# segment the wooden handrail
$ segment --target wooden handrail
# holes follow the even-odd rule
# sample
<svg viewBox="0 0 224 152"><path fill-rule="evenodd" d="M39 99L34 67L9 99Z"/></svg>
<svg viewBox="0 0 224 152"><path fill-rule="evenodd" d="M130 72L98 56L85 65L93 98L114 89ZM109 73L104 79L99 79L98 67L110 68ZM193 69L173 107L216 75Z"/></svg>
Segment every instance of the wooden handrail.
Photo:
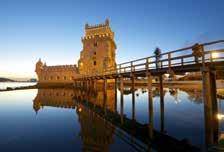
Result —
<svg viewBox="0 0 224 152"><path fill-rule="evenodd" d="M198 63L202 63L202 59L198 58L197 61L193 60L190 60L190 58L195 57L192 53L190 54L191 53L176 55L171 55L178 52L182 52L186 50L192 49L193 46L188 46L190 47L187 47L171 51L166 52L161 54L161 57L164 58L157 61L156 58L155 60L156 56L151 56L134 60L128 62L124 62L116 65L116 66L109 67L104 71L102 73L98 73L94 75L88 75L82 76L82 78L86 78L94 76L100 76L108 74L118 73L133 72L141 70L147 70L156 69L156 66L154 66L158 63L160 63L160 67L159 68L165 67L172 68L172 66L179 65L183 66L186 64L192 63L193 64ZM204 51L204 62L214 62L215 60L222 59L224 58L224 55L214 59L212 57L212 53L216 52L219 53L224 53L224 49L218 49L220 50L216 50ZM214 41L206 43L201 44L199 45L205 46L212 45L220 43L224 43L224 40L217 40L219 41ZM172 61L177 61L177 63L172 63ZM142 61L142 63L137 63L136 65L136 62L139 62ZM209 54L209 57L206 57L207 54ZM153 59L153 61L148 61L151 59Z"/></svg>

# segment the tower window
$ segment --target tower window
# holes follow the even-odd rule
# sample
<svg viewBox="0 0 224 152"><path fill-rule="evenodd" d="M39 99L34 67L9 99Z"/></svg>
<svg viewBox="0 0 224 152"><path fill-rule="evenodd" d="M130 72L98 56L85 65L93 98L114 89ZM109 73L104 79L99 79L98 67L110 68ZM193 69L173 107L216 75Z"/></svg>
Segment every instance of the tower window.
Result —
<svg viewBox="0 0 224 152"><path fill-rule="evenodd" d="M96 66L96 61L93 62L94 66Z"/></svg>
<svg viewBox="0 0 224 152"><path fill-rule="evenodd" d="M94 42L94 47L97 47L98 46L97 42Z"/></svg>
<svg viewBox="0 0 224 152"><path fill-rule="evenodd" d="M94 55L96 55L96 52L94 50Z"/></svg>

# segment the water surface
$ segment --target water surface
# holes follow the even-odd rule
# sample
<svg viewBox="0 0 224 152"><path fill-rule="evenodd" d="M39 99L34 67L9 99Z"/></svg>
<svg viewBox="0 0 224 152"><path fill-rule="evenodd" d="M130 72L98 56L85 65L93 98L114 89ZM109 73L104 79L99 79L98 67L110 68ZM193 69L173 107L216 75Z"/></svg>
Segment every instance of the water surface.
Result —
<svg viewBox="0 0 224 152"><path fill-rule="evenodd" d="M115 93L113 88L107 90L107 97L106 101L102 89L95 92L90 92L71 89L40 89L11 91L5 92L0 92L0 136L0 151L66 151L137 151L135 150L145 151L146 145L114 124L110 123L106 118L82 103L91 104L100 107L105 114L110 115L111 112L116 116L121 114L120 90ZM192 89L187 90L164 88L164 104L162 108L158 88L153 88L153 126L155 130L178 140L187 142L202 149L206 148L206 142L204 110L204 106L200 91ZM135 95L135 105L133 114L133 97L130 88L125 88L124 94L123 113L126 120L134 120L140 124L144 125L149 123L148 94L146 88L136 88ZM222 106L223 99L218 99L219 112L222 113L224 107ZM223 128L223 123L221 119L219 123L218 131L221 135Z"/></svg>

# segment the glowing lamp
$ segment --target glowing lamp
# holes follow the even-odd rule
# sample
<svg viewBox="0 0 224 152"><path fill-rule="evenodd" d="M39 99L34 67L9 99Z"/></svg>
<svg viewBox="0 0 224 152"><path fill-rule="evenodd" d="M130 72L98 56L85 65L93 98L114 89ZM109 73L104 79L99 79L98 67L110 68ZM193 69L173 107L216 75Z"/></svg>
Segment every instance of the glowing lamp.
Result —
<svg viewBox="0 0 224 152"><path fill-rule="evenodd" d="M217 119L220 120L224 118L224 115L222 114L217 114Z"/></svg>
<svg viewBox="0 0 224 152"><path fill-rule="evenodd" d="M218 58L219 56L219 54L217 52L213 52L212 54L212 58Z"/></svg>

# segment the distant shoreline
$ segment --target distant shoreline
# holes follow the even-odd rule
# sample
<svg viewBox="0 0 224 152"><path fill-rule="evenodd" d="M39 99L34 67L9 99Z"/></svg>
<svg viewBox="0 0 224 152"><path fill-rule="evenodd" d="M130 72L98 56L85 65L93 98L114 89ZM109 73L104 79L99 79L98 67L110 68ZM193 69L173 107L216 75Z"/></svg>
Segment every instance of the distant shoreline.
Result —
<svg viewBox="0 0 224 152"><path fill-rule="evenodd" d="M23 82L37 82L37 80L33 78L25 80L14 80L10 78L0 77L0 83L3 82L7 82L5 83L10 82L18 82L16 83Z"/></svg>

